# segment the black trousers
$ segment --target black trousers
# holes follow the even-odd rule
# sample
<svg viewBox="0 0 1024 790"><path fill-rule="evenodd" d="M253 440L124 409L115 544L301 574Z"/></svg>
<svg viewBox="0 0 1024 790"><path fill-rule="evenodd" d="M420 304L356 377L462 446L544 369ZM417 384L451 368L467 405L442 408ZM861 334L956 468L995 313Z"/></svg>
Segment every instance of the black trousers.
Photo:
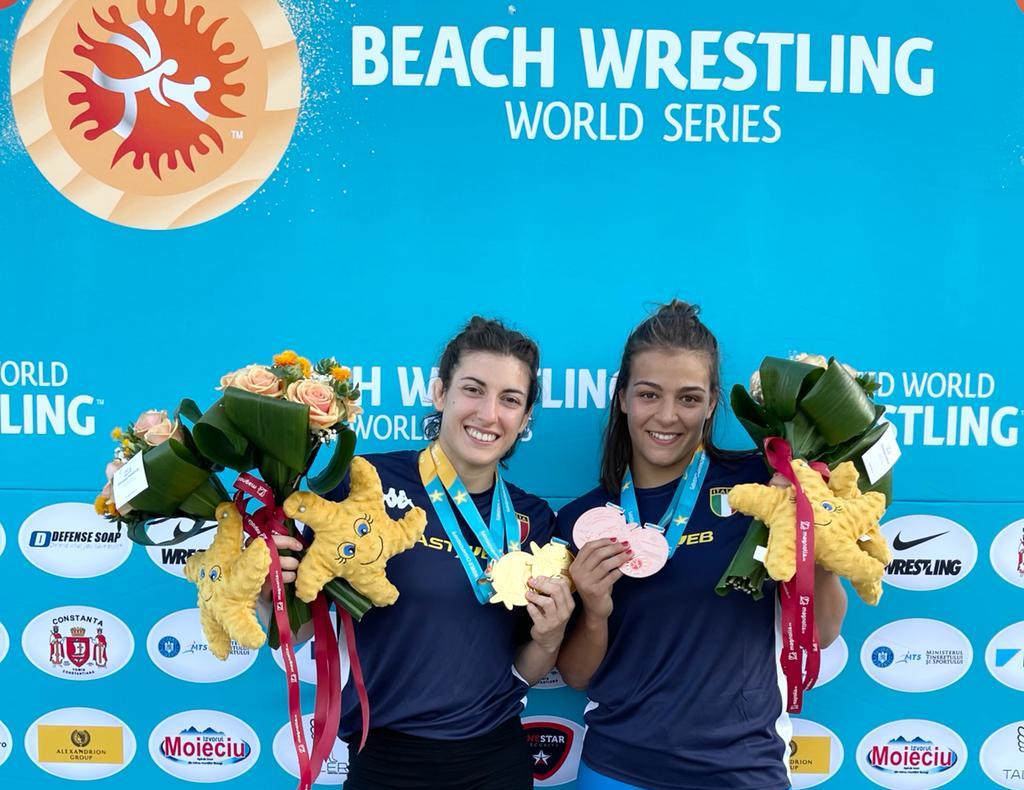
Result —
<svg viewBox="0 0 1024 790"><path fill-rule="evenodd" d="M349 771L343 790L533 790L533 763L520 719L514 717L487 734L466 739L456 740L429 739L384 729L370 729L365 748L356 755L359 733L350 740Z"/></svg>

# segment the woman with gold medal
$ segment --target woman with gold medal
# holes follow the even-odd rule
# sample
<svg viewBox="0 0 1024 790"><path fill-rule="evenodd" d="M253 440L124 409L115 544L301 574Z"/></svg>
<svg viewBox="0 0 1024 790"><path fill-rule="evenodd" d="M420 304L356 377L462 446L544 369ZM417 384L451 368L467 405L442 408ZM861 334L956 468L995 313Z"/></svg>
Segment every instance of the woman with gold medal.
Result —
<svg viewBox="0 0 1024 790"><path fill-rule="evenodd" d="M527 689L552 669L574 601L566 580L558 574L558 564L533 563L527 547L550 543L555 517L546 502L505 481L500 468L527 427L538 392L539 353L534 341L496 321L474 317L444 350L432 394L436 412L427 419L425 433L433 442L423 450L367 455L381 479L390 517L398 518L417 505L428 514L422 541L388 561L387 574L400 592L394 605L371 609L356 626L356 639L371 708L371 726L364 749L357 754L361 724L359 705L350 683L343 692L340 736L351 745L346 790L398 790L409 787L436 790L526 790L533 787L533 764L519 717ZM530 576L530 569L547 568L555 573ZM342 499L347 493L345 484L329 498Z"/></svg>

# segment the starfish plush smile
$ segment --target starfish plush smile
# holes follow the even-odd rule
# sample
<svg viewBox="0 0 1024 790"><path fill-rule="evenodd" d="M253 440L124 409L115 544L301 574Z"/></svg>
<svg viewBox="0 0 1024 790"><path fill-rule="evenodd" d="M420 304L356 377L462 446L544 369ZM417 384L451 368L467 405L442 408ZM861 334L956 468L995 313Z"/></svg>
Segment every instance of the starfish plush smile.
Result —
<svg viewBox="0 0 1024 790"><path fill-rule="evenodd" d="M353 588L370 599L376 607L394 603L400 593L385 576L386 561L393 556L415 545L422 536L427 521L423 508L414 507L402 519L395 521L387 515L381 481L374 467L363 458L357 457L351 462L351 493L343 502L330 502L310 492L297 492L288 497L283 504L285 514L304 523L314 530L315 537L299 566L295 588L297 596L307 602L313 601L325 583L339 576L349 581Z"/></svg>
<svg viewBox="0 0 1024 790"><path fill-rule="evenodd" d="M185 566L185 577L197 585L201 625L208 641L210 652L223 661L229 655L232 640L242 647L255 649L263 645L266 637L255 615L256 600L270 567L270 552L264 540L253 541L247 549L242 550L242 522L240 514L233 503L227 502L219 505L216 512L218 526L215 538L208 550L196 552L188 559Z"/></svg>
<svg viewBox="0 0 1024 790"><path fill-rule="evenodd" d="M815 561L823 567L849 579L859 596L870 605L877 604L882 592L881 581L886 566L892 559L890 549L880 531L879 521L885 510L885 497L877 492L861 493L857 486L858 472L852 462L843 462L832 471L827 485L821 476L802 459L792 460L792 467L813 508L815 526L814 535ZM777 581L790 581L796 572L796 507L794 489L744 483L732 488L728 496L730 507L763 521L770 529L765 565L769 575Z"/></svg>

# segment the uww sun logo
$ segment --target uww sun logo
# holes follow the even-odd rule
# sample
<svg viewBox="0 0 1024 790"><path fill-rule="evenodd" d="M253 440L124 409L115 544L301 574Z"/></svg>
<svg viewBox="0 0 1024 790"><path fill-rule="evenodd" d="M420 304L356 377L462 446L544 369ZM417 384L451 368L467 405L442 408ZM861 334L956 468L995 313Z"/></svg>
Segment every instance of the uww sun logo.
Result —
<svg viewBox="0 0 1024 790"><path fill-rule="evenodd" d="M194 173L193 149L203 156L211 151L208 141L224 152L222 136L207 121L211 115L221 118L238 118L243 116L224 104L225 97L243 95L246 86L226 81L247 59L226 61L236 50L230 41L214 47L215 34L228 19L220 18L199 31L205 8L197 5L186 14L186 3L177 1L177 8L169 12L167 0L157 0L154 11L148 9L145 0L138 0L138 20L127 24L117 6L109 6L107 18L94 9L92 18L102 31L95 37L78 25L79 43L73 51L93 64L89 74L64 69L63 73L82 87L67 98L72 105L86 105L71 123L70 128L92 123L83 133L90 142L110 132L123 138L111 161L111 167L130 153L132 167L141 171L147 164L157 178L161 177L161 160L166 157L166 167L175 171L180 161Z"/></svg>

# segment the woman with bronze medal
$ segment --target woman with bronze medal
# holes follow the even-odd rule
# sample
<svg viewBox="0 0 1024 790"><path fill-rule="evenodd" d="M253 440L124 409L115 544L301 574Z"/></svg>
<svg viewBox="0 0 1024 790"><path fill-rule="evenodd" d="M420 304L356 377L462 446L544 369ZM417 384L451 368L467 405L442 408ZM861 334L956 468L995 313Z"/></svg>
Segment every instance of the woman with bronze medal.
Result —
<svg viewBox="0 0 1024 790"><path fill-rule="evenodd" d="M581 790L651 788L668 790L781 789L790 787L786 762L791 729L784 705L786 684L778 661L776 596L770 579L761 599L738 593L719 598L714 589L749 527L749 517L729 512L724 494L735 484L768 481L765 463L757 453L727 453L714 446L711 428L721 399L718 343L691 305L674 300L635 328L626 342L604 439L599 486L559 511L557 534L581 546L570 571L581 601L557 664L567 684L586 691L592 703L584 717L588 726L577 785ZM815 579L816 619L822 648L837 638L846 607L846 596L837 577L817 567Z"/></svg>
<svg viewBox="0 0 1024 790"><path fill-rule="evenodd" d="M521 545L549 543L555 519L546 502L504 481L501 466L527 427L538 392L539 351L533 341L495 321L474 317L443 351L433 393L436 412L427 419L425 434L433 441L426 449L365 456L380 474L389 516L397 519L417 505L427 513L426 531L418 544L388 561L387 575L400 592L394 605L371 609L356 626L356 639L370 705L371 725L364 749L358 753L362 714L350 683L343 691L341 737L351 745L346 790L399 790L404 787L437 790L526 790L533 787L532 764L519 716L526 690L551 670L574 602L566 580L556 574L523 578L517 607L492 603L501 558L521 556ZM344 485L331 496L340 500L348 493Z"/></svg>

